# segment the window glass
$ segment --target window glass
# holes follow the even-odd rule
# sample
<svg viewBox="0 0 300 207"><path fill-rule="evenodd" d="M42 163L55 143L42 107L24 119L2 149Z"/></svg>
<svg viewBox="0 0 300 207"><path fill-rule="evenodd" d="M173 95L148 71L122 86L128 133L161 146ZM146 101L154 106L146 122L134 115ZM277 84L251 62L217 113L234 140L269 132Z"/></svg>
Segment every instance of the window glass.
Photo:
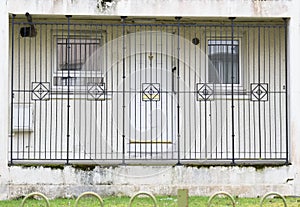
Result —
<svg viewBox="0 0 300 207"><path fill-rule="evenodd" d="M208 55L209 59L208 68L208 79L209 83L226 84L231 84L233 79L234 84L239 84L239 40L234 40L232 43L232 40L225 40L208 40Z"/></svg>
<svg viewBox="0 0 300 207"><path fill-rule="evenodd" d="M57 41L57 52L58 70L81 70L86 62L100 46L100 40L98 39L75 38L70 38L68 42L68 38L58 38ZM92 67L85 67L85 70L96 70L96 68ZM68 48L67 47L69 43L70 47L69 52L69 65L68 62L68 57L67 52Z"/></svg>

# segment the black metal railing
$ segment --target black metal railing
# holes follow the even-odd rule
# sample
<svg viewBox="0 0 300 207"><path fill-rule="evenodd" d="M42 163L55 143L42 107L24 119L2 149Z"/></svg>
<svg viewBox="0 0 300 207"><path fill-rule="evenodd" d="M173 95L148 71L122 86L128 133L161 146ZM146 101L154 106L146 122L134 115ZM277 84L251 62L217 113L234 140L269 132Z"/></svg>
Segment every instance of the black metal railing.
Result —
<svg viewBox="0 0 300 207"><path fill-rule="evenodd" d="M82 162L103 163L159 162L172 163L208 163L219 162L223 163L256 162L277 162L288 163L289 159L288 145L287 62L287 19L270 22L241 22L229 17L228 22L202 23L187 23L178 17L174 19L174 24L169 22L138 24L122 16L122 23L105 23L101 22L85 23L73 20L71 15L58 22L46 21L26 22L12 16L10 29L11 39L11 109L10 163L48 162L53 161L68 163Z"/></svg>

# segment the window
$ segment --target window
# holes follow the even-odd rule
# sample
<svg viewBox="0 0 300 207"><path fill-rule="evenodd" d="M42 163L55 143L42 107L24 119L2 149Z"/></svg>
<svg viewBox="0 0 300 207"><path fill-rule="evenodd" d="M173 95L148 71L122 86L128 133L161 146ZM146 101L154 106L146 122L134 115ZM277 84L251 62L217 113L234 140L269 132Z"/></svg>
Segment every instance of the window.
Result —
<svg viewBox="0 0 300 207"><path fill-rule="evenodd" d="M208 56L209 60L208 69L208 79L209 83L222 84L231 84L233 80L233 84L239 84L240 80L239 51L239 40L235 40L223 39L213 40L208 40Z"/></svg>
<svg viewBox="0 0 300 207"><path fill-rule="evenodd" d="M79 89L85 89L81 86L86 86L91 83L103 83L103 78L100 69L100 61L99 55L101 55L100 49L101 49L101 38L83 37L82 36L76 37L77 36L69 38L63 37L56 38L56 65L57 63L56 71L53 76L53 85L57 88L63 89L67 89L68 83L72 88L72 90ZM69 74L68 69L70 72Z"/></svg>

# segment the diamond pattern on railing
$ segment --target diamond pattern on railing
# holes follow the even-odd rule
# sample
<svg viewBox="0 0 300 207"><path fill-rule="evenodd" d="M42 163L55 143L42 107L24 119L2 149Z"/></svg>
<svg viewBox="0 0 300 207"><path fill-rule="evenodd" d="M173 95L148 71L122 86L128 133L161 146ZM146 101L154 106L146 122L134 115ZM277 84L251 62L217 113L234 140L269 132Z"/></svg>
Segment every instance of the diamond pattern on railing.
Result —
<svg viewBox="0 0 300 207"><path fill-rule="evenodd" d="M33 82L32 85L32 100L41 100L39 101L49 100L50 96L50 83L48 82Z"/></svg>
<svg viewBox="0 0 300 207"><path fill-rule="evenodd" d="M266 83L252 83L251 86L251 101L268 101L268 84Z"/></svg>
<svg viewBox="0 0 300 207"><path fill-rule="evenodd" d="M213 90L208 84L204 83L197 83L197 101L205 101L210 100L213 93Z"/></svg>
<svg viewBox="0 0 300 207"><path fill-rule="evenodd" d="M145 101L160 101L160 84L158 83L143 83L142 100Z"/></svg>
<svg viewBox="0 0 300 207"><path fill-rule="evenodd" d="M105 98L105 84L101 84L95 83L88 86L88 93L89 99L98 100L104 100Z"/></svg>

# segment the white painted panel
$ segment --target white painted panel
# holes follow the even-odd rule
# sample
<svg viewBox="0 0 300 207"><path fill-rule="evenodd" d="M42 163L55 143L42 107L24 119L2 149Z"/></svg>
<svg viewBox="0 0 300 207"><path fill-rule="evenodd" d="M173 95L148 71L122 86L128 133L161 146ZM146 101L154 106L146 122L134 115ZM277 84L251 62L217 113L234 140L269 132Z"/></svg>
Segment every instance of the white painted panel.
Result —
<svg viewBox="0 0 300 207"><path fill-rule="evenodd" d="M13 109L13 131L33 131L33 124L34 116L33 105L28 103L22 104L24 103L19 103L21 104L14 104Z"/></svg>

